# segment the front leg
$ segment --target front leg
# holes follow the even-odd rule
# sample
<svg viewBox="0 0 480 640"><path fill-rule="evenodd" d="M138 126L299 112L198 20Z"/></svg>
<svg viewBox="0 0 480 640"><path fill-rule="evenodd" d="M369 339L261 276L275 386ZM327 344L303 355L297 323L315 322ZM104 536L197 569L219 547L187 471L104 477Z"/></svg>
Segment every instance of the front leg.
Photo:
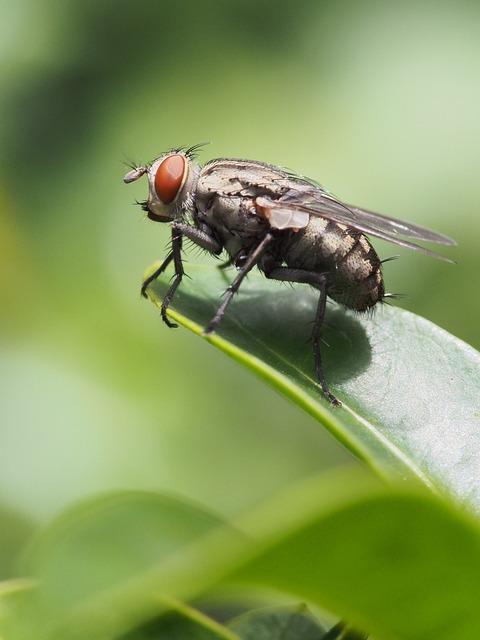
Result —
<svg viewBox="0 0 480 640"><path fill-rule="evenodd" d="M183 223L172 223L171 228L172 239L171 242L172 249L160 267L145 280L142 284L141 293L143 297L147 298L146 290L150 284L158 278L172 261L174 262L175 276L173 283L168 290L161 307L161 316L164 322L171 328L176 328L178 325L169 320L167 314L167 310L172 300L176 290L180 284L185 273L181 254L182 246L182 238L185 236L210 253L217 254L222 251L222 246L215 238L205 231Z"/></svg>
<svg viewBox="0 0 480 640"><path fill-rule="evenodd" d="M180 284L185 273L183 267L183 263L181 254L182 246L182 233L172 224L172 250L171 254L174 262L175 277L163 300L161 308L161 315L162 319L169 328L175 328L179 327L176 323L172 323L168 318L167 314L167 310L172 300L176 290Z"/></svg>
<svg viewBox="0 0 480 640"><path fill-rule="evenodd" d="M173 223L172 228L176 229L178 232L185 236L203 249L214 255L220 254L223 249L222 244L216 239L208 228L197 228L184 223Z"/></svg>
<svg viewBox="0 0 480 640"><path fill-rule="evenodd" d="M222 246L215 238L205 231L188 225L184 223L172 223L172 257L174 262L175 272L175 278L162 303L161 310L161 316L164 322L171 328L175 328L179 325L168 320L167 310L172 300L176 290L180 284L184 275L183 263L181 255L182 241L184 235L202 248L214 254L219 254L222 250Z"/></svg>
<svg viewBox="0 0 480 640"><path fill-rule="evenodd" d="M313 326L312 338L315 368L318 382L328 400L335 406L341 406L340 402L331 392L326 382L323 370L320 345L321 339L321 330L323 325L326 307L326 298L327 276L322 273L285 267L276 267L265 273L267 278L290 282L309 284L320 290L320 294Z"/></svg>
<svg viewBox="0 0 480 640"><path fill-rule="evenodd" d="M182 233L172 225L172 239L171 243L172 249L165 260L158 269L142 282L141 292L142 296L148 298L146 291L149 285L159 277L173 260L175 271L175 278L166 295L162 303L161 310L161 316L163 321L171 328L176 328L178 325L169 320L167 314L167 310L172 298L184 275L183 263L181 255L182 243Z"/></svg>
<svg viewBox="0 0 480 640"><path fill-rule="evenodd" d="M146 291L150 284L157 279L166 268L171 262L173 258L173 251L171 251L166 258L159 268L158 268L149 276L142 282L141 290L141 294L144 298L148 298Z"/></svg>

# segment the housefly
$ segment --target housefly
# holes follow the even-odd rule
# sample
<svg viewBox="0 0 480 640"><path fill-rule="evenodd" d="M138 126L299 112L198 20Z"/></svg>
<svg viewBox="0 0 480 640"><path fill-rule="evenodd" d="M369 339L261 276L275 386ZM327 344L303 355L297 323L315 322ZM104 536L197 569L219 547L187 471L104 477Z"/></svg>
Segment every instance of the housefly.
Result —
<svg viewBox="0 0 480 640"><path fill-rule="evenodd" d="M143 282L141 293L146 298L146 289L173 261L175 277L163 301L161 313L164 322L170 327L176 326L167 318L167 310L184 275L181 251L183 237L187 238L211 254L218 255L225 251L238 272L216 313L204 331L208 336L217 329L232 299L248 272L255 266L268 278L286 282L308 284L319 291L319 299L313 325L312 340L315 366L318 382L325 395L333 405L341 404L330 390L324 376L320 346L327 296L348 309L364 312L389 296L385 291L380 259L365 234L446 260L442 256L411 241L426 241L443 245L455 245L454 240L421 227L343 203L312 180L263 162L229 158L213 159L200 168L196 160L197 145L188 149L180 148L169 151L144 166L133 166L123 180L130 184L146 174L149 185L148 199L140 204L151 220L171 224L171 248L162 265Z"/></svg>

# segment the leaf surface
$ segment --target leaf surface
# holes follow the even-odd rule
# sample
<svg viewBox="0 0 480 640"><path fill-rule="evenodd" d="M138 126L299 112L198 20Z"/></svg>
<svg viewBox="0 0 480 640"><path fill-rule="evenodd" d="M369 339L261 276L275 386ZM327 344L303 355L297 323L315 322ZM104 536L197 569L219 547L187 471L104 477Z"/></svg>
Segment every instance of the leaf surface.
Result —
<svg viewBox="0 0 480 640"><path fill-rule="evenodd" d="M427 320L400 309L384 305L369 314L353 314L333 305L328 305L324 334L323 360L327 381L343 405L335 409L323 397L316 383L311 346L309 340L318 297L318 292L302 286L293 287L267 280L258 272L251 272L231 305L216 334L206 339L268 383L319 421L341 442L383 477L419 480L433 490L445 492L480 512L480 353ZM169 308L171 318L199 335L215 313L224 291L236 272L212 267L187 265L187 273ZM159 306L171 282L172 272L167 272L148 289L148 295Z"/></svg>

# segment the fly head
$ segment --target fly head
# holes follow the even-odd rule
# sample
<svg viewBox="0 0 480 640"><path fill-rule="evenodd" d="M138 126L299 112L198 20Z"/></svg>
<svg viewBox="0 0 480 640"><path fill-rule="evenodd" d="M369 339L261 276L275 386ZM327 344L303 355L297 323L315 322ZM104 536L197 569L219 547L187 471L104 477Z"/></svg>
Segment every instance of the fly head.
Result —
<svg viewBox="0 0 480 640"><path fill-rule="evenodd" d="M149 189L148 199L141 204L150 219L160 222L169 222L183 218L185 211L191 209L193 202L193 192L197 182L200 169L194 159L194 155L189 150L177 149L164 154L146 166L133 167L124 177L124 182L128 184L135 181L146 174L148 179Z"/></svg>

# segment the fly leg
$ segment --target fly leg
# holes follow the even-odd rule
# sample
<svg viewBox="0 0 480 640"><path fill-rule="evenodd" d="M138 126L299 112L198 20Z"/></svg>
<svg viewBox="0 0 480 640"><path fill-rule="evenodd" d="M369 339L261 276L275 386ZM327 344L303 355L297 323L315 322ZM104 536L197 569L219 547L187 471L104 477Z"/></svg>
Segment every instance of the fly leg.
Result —
<svg viewBox="0 0 480 640"><path fill-rule="evenodd" d="M172 229L183 235L208 252L215 255L220 254L223 248L219 240L215 237L210 229L205 226L201 228L196 227L183 223L172 223Z"/></svg>
<svg viewBox="0 0 480 640"><path fill-rule="evenodd" d="M185 274L181 255L182 245L182 239L184 235L203 248L212 253L217 254L221 252L222 248L219 242L213 237L206 232L194 227L181 223L172 223L172 249L160 267L143 282L141 290L142 297L147 297L146 290L150 284L158 278L172 261L174 262L175 274L174 280L162 302L161 311L162 320L171 328L176 328L178 325L169 320L167 314L167 310L172 300L176 290L180 284Z"/></svg>
<svg viewBox="0 0 480 640"><path fill-rule="evenodd" d="M325 379L323 370L320 344L321 340L321 332L325 316L327 293L326 294L327 280L327 276L321 273L298 269L294 269L286 267L277 267L264 272L267 278L283 281L310 284L319 290L320 294L315 316L312 335L312 340L315 366L318 382L328 400L335 406L341 406L340 402L331 392Z"/></svg>
<svg viewBox="0 0 480 640"><path fill-rule="evenodd" d="M147 297L146 290L149 285L158 278L173 260L175 269L175 277L173 282L164 298L161 308L161 315L162 319L169 328L175 328L179 325L170 321L167 316L167 310L172 298L184 275L183 263L181 255L182 243L182 233L175 230L172 225L172 249L160 267L143 282L141 290L141 294L146 298Z"/></svg>
<svg viewBox="0 0 480 640"><path fill-rule="evenodd" d="M146 295L146 290L151 283L156 280L171 262L174 256L172 250L167 257L158 269L157 269L149 276L142 282L141 294L144 298L148 298L147 293Z"/></svg>
<svg viewBox="0 0 480 640"><path fill-rule="evenodd" d="M273 240L274 236L267 232L262 240L247 257L240 270L237 276L228 288L224 299L221 305L203 333L206 336L210 335L216 331L225 313L227 308L233 297L238 290L243 280L248 273L256 264L262 255L269 243Z"/></svg>

